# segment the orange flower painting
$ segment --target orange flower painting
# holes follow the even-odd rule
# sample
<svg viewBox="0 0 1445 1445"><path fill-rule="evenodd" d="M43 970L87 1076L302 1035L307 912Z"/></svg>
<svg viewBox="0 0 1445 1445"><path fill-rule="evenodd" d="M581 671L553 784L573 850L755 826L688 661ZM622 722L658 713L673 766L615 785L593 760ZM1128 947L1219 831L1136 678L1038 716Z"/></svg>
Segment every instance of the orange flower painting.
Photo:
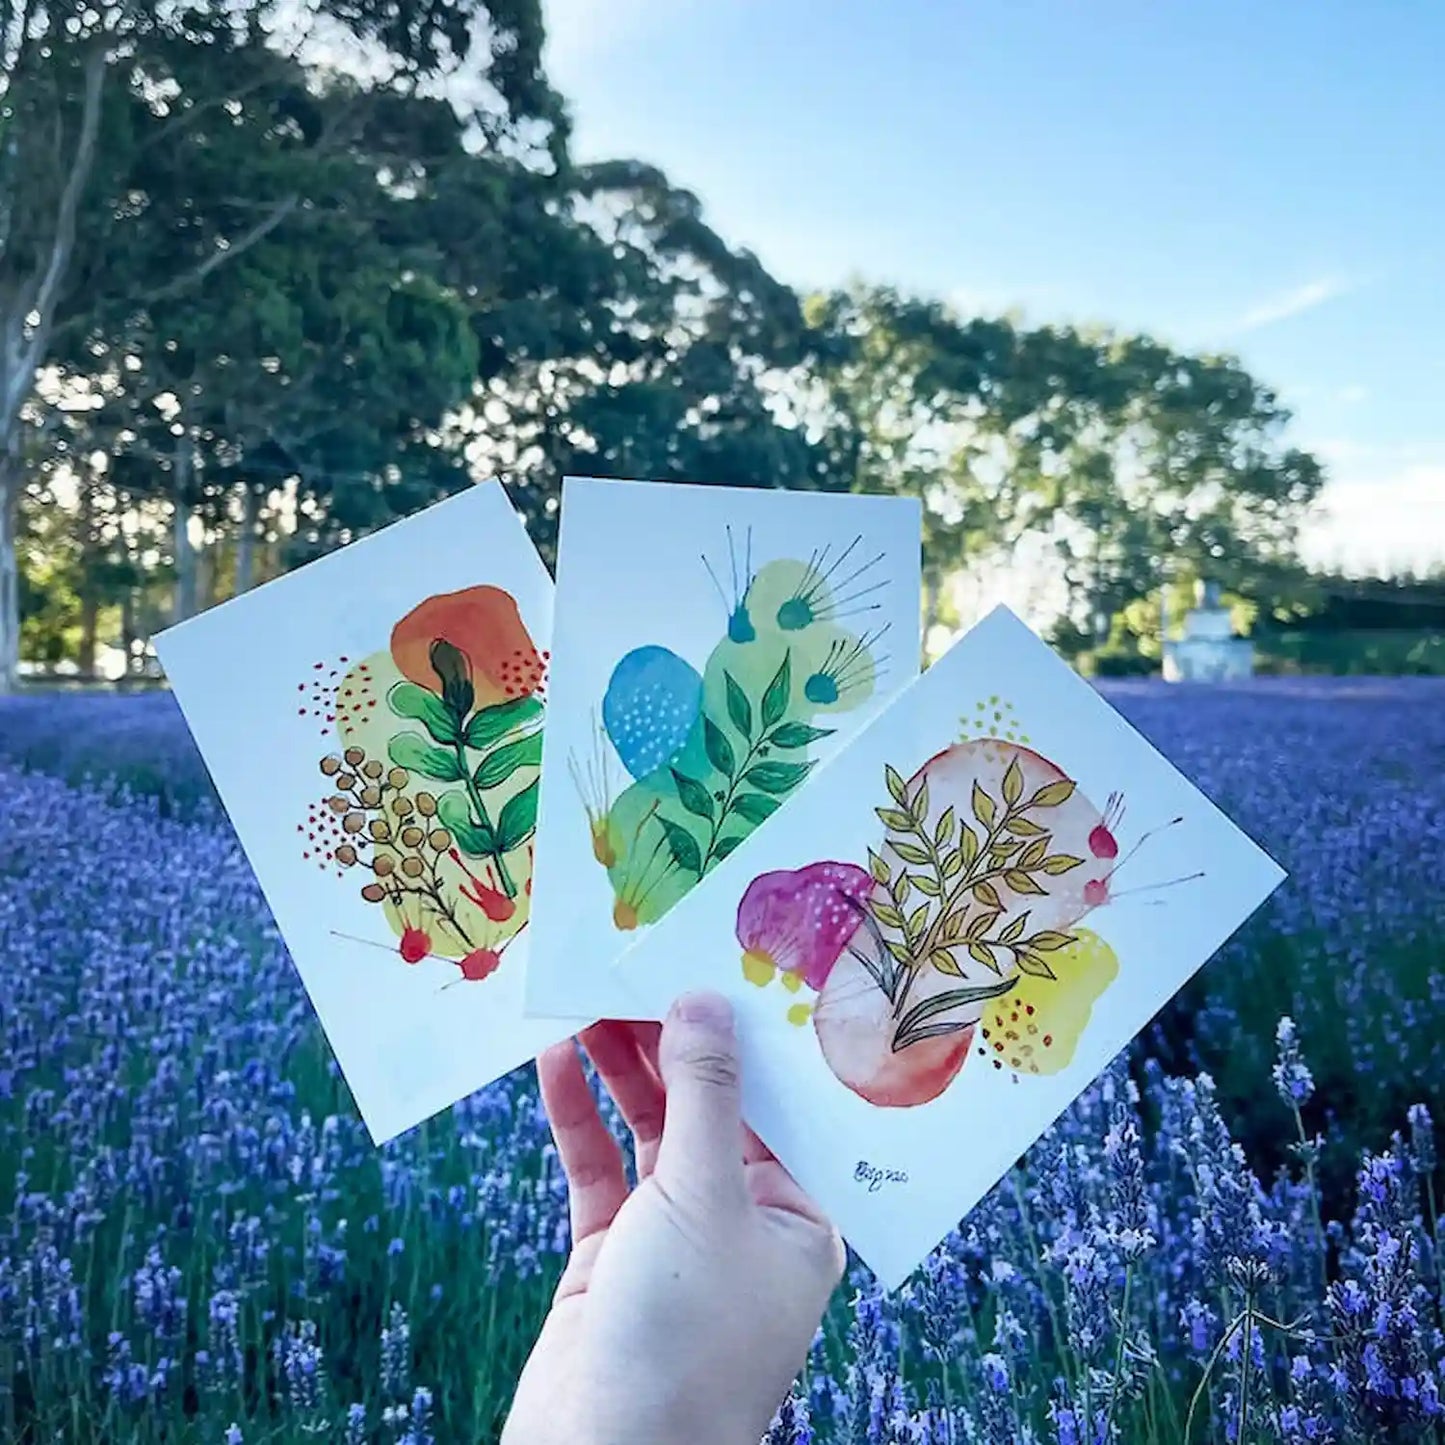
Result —
<svg viewBox="0 0 1445 1445"><path fill-rule="evenodd" d="M505 949L528 922L548 654L536 648L514 598L501 588L483 585L428 597L395 623L388 648L352 663L336 687L333 719L341 746L318 763L328 791L311 806L305 831L310 845L325 847L325 860L359 881L360 897L380 908L397 940L397 956L408 967L443 961L455 967L452 982L482 982L500 967Z"/></svg>

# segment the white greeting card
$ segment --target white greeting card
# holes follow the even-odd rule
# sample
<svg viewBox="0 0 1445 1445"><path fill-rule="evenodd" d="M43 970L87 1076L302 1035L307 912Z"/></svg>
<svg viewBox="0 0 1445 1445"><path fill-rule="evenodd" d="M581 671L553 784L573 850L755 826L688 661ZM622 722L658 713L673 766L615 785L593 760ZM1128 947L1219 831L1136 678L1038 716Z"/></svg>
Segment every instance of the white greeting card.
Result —
<svg viewBox="0 0 1445 1445"><path fill-rule="evenodd" d="M393 1137L531 1058L568 1030L523 1018L522 1003L552 597L552 583L499 482L488 482L167 631L155 642L161 661L369 1130L377 1143Z"/></svg>
<svg viewBox="0 0 1445 1445"><path fill-rule="evenodd" d="M684 988L722 989L738 1006L746 1118L889 1288L899 1283L1283 879L1282 870L1152 748L1016 617L1001 607L967 634L815 776L770 826L745 843L622 957L614 970L638 1017L656 1013Z"/></svg>
<svg viewBox="0 0 1445 1445"><path fill-rule="evenodd" d="M920 508L913 499L568 478L563 487L551 694L537 844L537 910L530 947L525 1006L533 1014L578 1020L621 1013L625 1005L609 967L615 957L799 790L810 773L916 674L920 657Z"/></svg>

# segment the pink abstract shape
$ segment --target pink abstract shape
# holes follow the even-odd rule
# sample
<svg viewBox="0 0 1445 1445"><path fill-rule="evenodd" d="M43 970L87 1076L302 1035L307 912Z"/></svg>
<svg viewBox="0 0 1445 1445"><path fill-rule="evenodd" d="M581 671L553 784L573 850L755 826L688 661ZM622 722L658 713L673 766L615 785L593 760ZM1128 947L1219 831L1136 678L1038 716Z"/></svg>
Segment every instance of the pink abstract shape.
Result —
<svg viewBox="0 0 1445 1445"><path fill-rule="evenodd" d="M758 876L749 886L738 906L737 937L747 955L782 972L794 974L815 991L822 989L835 964L862 922L862 906L872 887L872 879L864 869L848 863L822 861L797 870L781 870Z"/></svg>

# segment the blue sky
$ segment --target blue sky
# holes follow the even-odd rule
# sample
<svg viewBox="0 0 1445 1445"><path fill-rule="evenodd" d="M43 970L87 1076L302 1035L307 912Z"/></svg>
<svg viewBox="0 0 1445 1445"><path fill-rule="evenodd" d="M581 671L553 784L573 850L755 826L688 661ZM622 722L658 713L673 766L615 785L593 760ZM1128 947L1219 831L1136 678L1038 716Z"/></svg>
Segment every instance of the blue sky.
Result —
<svg viewBox="0 0 1445 1445"><path fill-rule="evenodd" d="M580 157L630 155L657 163L703 199L710 222L798 287L827 286L855 274L950 298L969 310L1021 309L1030 321L1097 321L1147 332L1182 347L1234 351L1295 410L1294 440L1322 455L1332 478L1327 504L1307 535L1318 561L1389 568L1445 558L1445 6L1432 1L1278 0L1274 3L1076 0L547 0L551 77L571 102Z"/></svg>

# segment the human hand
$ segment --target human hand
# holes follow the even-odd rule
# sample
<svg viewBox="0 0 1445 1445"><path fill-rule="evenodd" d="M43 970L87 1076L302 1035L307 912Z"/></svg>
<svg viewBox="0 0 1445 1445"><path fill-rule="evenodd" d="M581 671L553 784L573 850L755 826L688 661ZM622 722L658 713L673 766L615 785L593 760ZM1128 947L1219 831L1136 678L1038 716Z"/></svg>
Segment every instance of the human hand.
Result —
<svg viewBox="0 0 1445 1445"><path fill-rule="evenodd" d="M845 1260L841 1237L766 1148L740 1122L738 1055L730 1007L722 997L704 994L680 998L662 1027L604 1022L585 1030L579 1038L632 1132L639 1184L629 1192L621 1151L598 1112L572 1041L551 1048L537 1059L541 1092L568 1185L573 1246L549 1315L521 1376L502 1445L756 1445L802 1364Z"/></svg>

